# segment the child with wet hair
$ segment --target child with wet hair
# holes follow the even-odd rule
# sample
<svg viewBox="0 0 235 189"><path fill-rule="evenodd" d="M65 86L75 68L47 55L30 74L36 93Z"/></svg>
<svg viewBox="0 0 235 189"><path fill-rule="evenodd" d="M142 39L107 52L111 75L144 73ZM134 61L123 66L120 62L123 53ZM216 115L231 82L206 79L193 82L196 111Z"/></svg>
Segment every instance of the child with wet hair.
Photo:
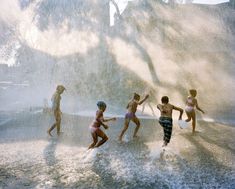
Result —
<svg viewBox="0 0 235 189"><path fill-rule="evenodd" d="M56 91L53 95L51 101L52 99L52 111L53 111L56 122L51 126L47 132L51 137L51 131L55 128L57 128L57 135L59 136L61 132L60 133L61 121L61 115L62 113L60 109L61 94L64 92L65 88L63 85L58 85L56 89Z"/></svg>
<svg viewBox="0 0 235 189"><path fill-rule="evenodd" d="M167 145L170 141L172 133L172 128L173 124L172 115L173 110L176 110L180 112L179 119L180 120L182 119L183 109L180 108L173 105L169 103L169 98L167 96L163 96L161 99L162 104L158 104L157 107L160 111L161 115L159 119L159 122L162 127L163 127L164 135L163 140L164 142L162 147L167 146Z"/></svg>
<svg viewBox="0 0 235 189"><path fill-rule="evenodd" d="M91 125L90 128L91 135L93 139L93 143L90 144L88 148L88 149L92 149L93 148L98 147L104 144L108 139L107 135L100 129L101 125L106 129L108 129L108 126L104 123L110 121L115 121L116 119L115 117L107 119L104 119L103 114L106 109L106 103L102 101L98 101L97 103L98 109L96 112L96 116L95 119ZM99 137L103 138L102 139L98 142L98 136ZM98 143L97 145L97 141Z"/></svg>
<svg viewBox="0 0 235 189"><path fill-rule="evenodd" d="M126 108L127 108L128 111L125 116L125 121L123 131L122 129L121 133L119 137L119 140L122 141L123 136L127 129L128 129L130 121L133 121L136 125L136 127L134 131L133 138L137 137L137 133L139 129L140 125L140 121L139 120L135 114L137 110L138 105L140 105L150 96L148 95L147 95L143 98L145 99L140 100L140 95L136 93L134 93L134 95L132 99L128 104Z"/></svg>
<svg viewBox="0 0 235 189"><path fill-rule="evenodd" d="M196 117L195 108L203 113L206 113L198 106L198 102L196 98L197 92L195 89L191 89L190 91L189 89L189 94L191 94L187 97L185 111L187 115L188 118L184 121L189 122L192 120L192 131L193 135L195 133L196 123Z"/></svg>

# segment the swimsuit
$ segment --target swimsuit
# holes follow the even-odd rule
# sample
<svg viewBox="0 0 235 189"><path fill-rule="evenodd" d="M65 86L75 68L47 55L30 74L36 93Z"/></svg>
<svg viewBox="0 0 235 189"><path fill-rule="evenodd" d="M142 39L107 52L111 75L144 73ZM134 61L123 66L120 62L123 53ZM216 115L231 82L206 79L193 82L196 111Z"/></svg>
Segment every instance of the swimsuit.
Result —
<svg viewBox="0 0 235 189"><path fill-rule="evenodd" d="M127 114L126 112L125 119L134 119L132 118L136 117L135 113L131 112L128 112Z"/></svg>
<svg viewBox="0 0 235 189"><path fill-rule="evenodd" d="M189 113L193 112L194 110L194 105L192 99L188 98L187 100L187 104L185 108L185 111Z"/></svg>
<svg viewBox="0 0 235 189"><path fill-rule="evenodd" d="M103 118L103 112L99 117L99 118L95 119L92 124L91 124L89 128L90 128L90 131L92 134L95 133L100 130L101 123L100 118L102 120ZM97 110L96 115L98 112Z"/></svg>
<svg viewBox="0 0 235 189"><path fill-rule="evenodd" d="M97 127L90 126L90 131L92 134L95 133L100 130L100 129L101 128Z"/></svg>
<svg viewBox="0 0 235 189"><path fill-rule="evenodd" d="M162 126L164 131L164 135L163 140L168 143L170 142L172 131L172 118L168 117L160 117L159 120L160 125Z"/></svg>

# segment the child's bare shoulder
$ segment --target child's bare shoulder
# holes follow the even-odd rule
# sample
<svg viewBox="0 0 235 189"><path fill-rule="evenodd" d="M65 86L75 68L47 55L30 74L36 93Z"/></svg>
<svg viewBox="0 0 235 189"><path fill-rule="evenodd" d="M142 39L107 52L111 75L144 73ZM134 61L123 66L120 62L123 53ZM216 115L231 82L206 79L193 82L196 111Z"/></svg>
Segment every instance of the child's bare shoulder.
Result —
<svg viewBox="0 0 235 189"><path fill-rule="evenodd" d="M100 110L97 110L96 115L98 116L100 116L104 113Z"/></svg>
<svg viewBox="0 0 235 189"><path fill-rule="evenodd" d="M168 105L172 110L175 106L174 105L169 103Z"/></svg>

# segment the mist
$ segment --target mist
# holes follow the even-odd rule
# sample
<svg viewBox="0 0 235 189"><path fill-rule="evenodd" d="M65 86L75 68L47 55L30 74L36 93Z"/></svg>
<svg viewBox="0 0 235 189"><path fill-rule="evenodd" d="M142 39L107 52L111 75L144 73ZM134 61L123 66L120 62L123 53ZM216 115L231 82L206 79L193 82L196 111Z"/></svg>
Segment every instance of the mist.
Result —
<svg viewBox="0 0 235 189"><path fill-rule="evenodd" d="M171 102L181 107L185 107L185 101L188 95L188 89L197 88L199 105L206 111L208 117L229 119L233 118L235 101L233 97L234 87L234 21L235 15L234 8L228 3L217 5L175 4L168 4L161 1L144 1L138 0L129 2L122 14L115 16L114 25L110 27L110 0L103 1L45 0L30 1L18 0L13 0L8 2L1 2L0 25L1 40L0 44L1 80L1 110L26 108L39 106L43 106L43 99L47 99L50 104L50 99L58 84L63 84L67 89L62 98L62 111L69 112L89 111L95 108L96 101L101 99L107 102L111 112L117 114L123 114L127 102L132 96L133 92L137 92L143 95L151 91L153 102L156 106L162 95L168 95Z"/></svg>

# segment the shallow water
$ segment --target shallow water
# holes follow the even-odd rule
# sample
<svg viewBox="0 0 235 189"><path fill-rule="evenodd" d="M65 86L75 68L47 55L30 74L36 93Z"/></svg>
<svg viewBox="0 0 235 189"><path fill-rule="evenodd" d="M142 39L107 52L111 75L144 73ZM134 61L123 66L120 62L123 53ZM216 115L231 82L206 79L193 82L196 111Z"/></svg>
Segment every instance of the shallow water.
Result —
<svg viewBox="0 0 235 189"><path fill-rule="evenodd" d="M235 184L235 151L234 128L219 124L199 121L197 129L198 131L195 136L191 136L191 128L181 129L175 124L171 142L165 150L162 149L162 130L156 120L145 119L141 119L142 127L139 133L140 137L138 139L132 140L133 125L131 124L122 144L116 140L121 128L124 120L120 118L116 123L110 124L110 128L106 132L109 137L109 141L100 148L92 150L87 150L87 147L91 141L88 126L93 118L68 115L63 115L62 129L64 133L59 137L54 136L49 138L46 134L46 130L53 121L52 116L40 113L36 114L32 114L25 112L16 114L5 114L2 119L8 119L8 121L0 125L0 187L3 188L147 188L234 188Z"/></svg>

